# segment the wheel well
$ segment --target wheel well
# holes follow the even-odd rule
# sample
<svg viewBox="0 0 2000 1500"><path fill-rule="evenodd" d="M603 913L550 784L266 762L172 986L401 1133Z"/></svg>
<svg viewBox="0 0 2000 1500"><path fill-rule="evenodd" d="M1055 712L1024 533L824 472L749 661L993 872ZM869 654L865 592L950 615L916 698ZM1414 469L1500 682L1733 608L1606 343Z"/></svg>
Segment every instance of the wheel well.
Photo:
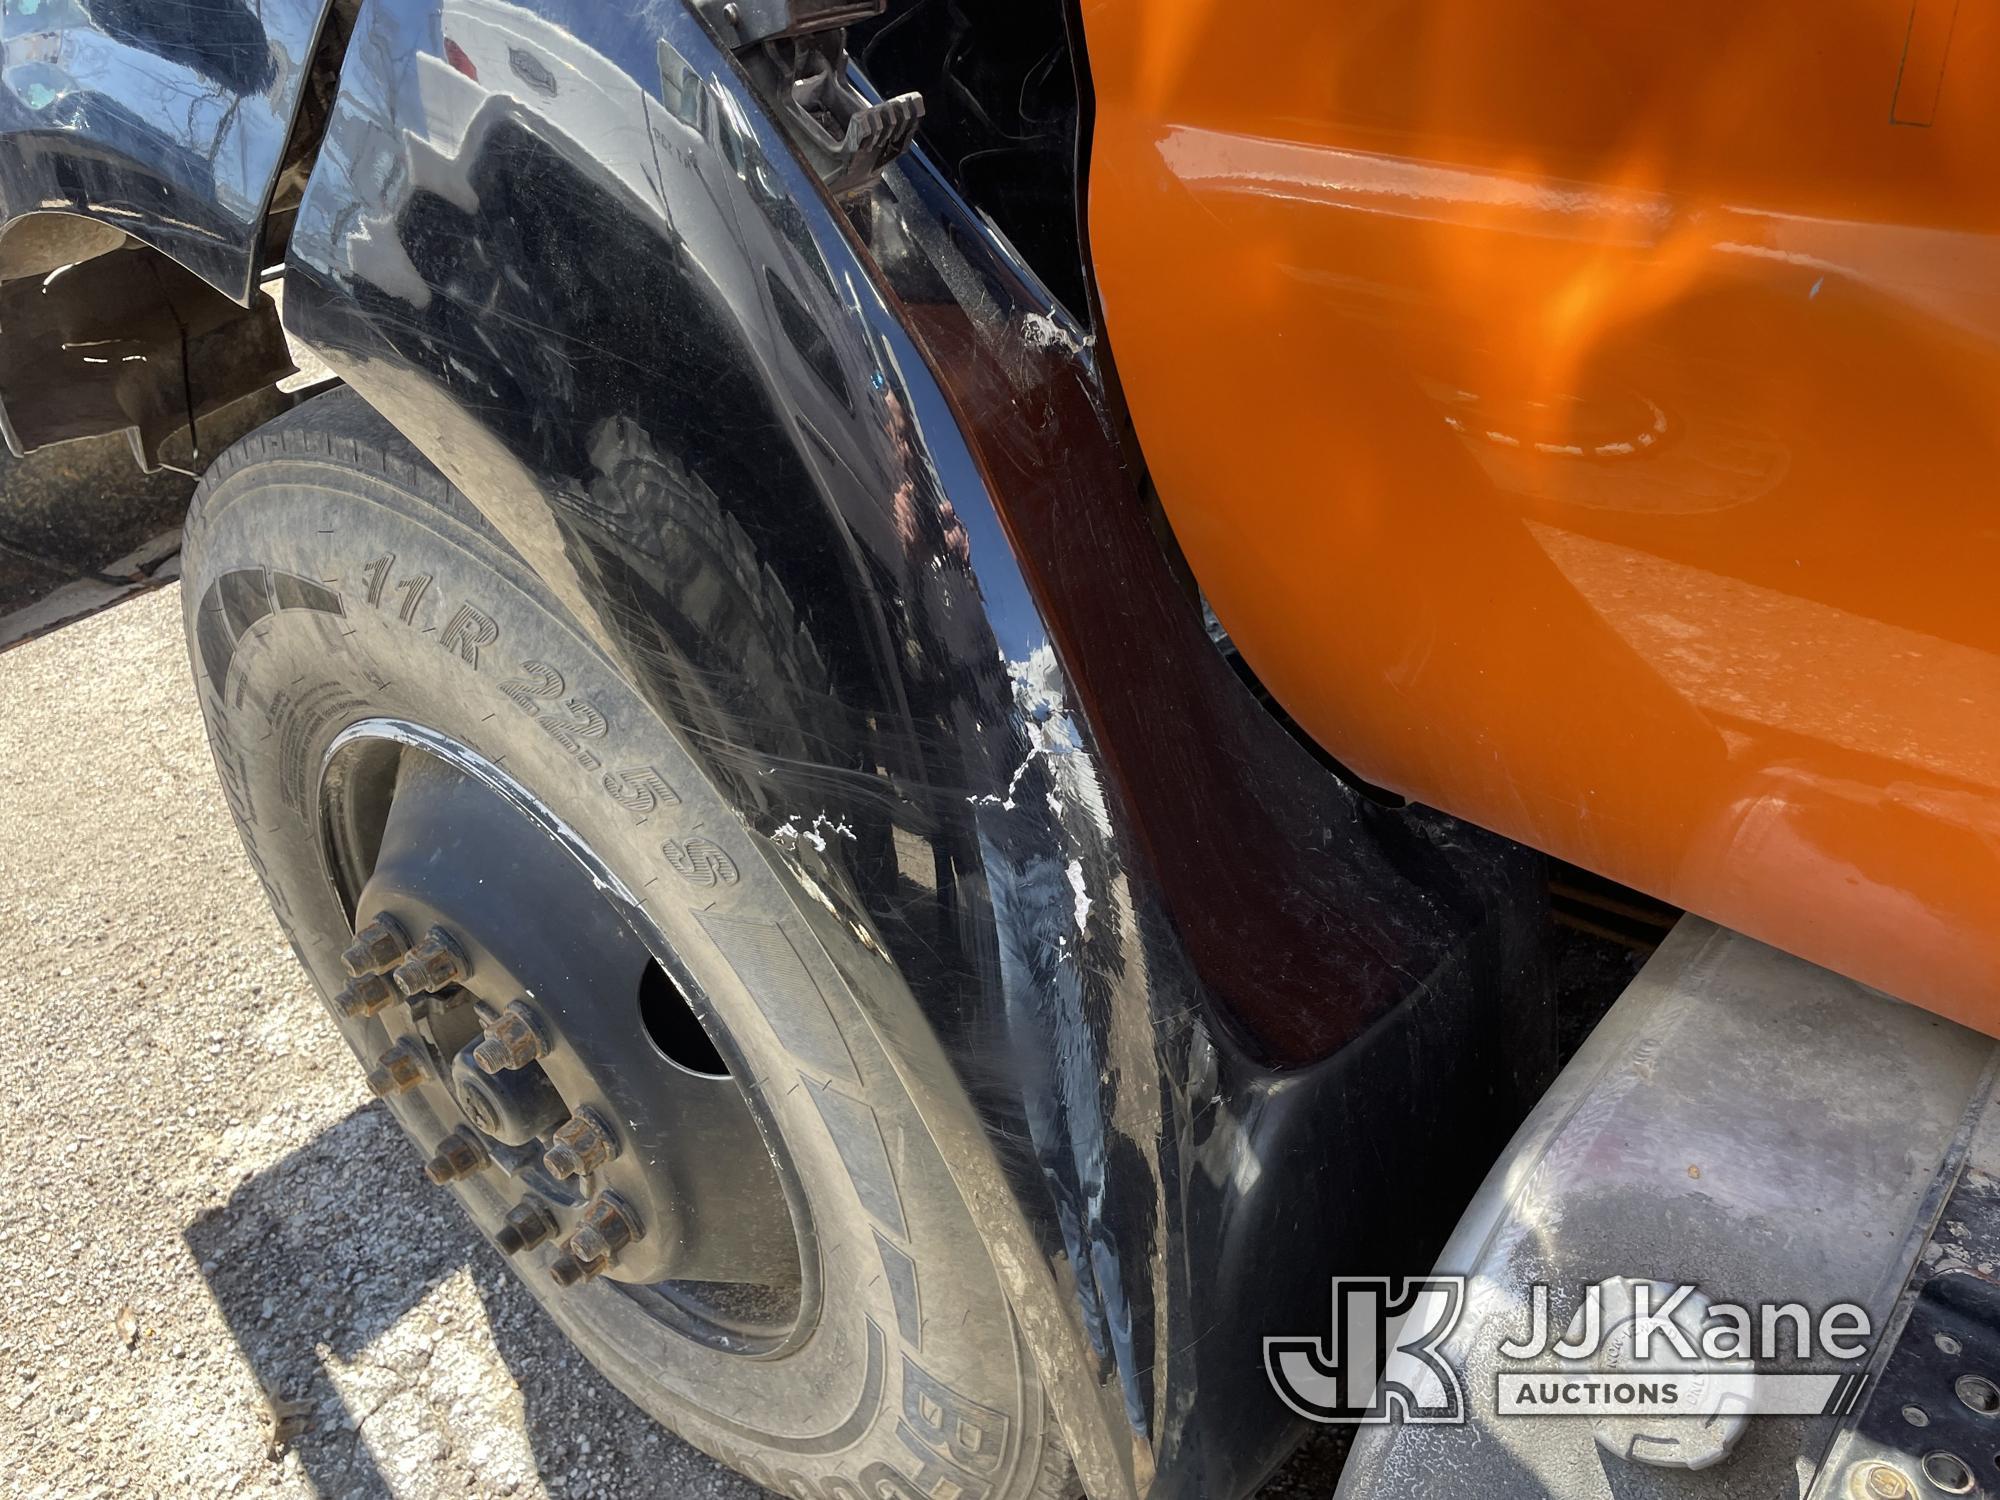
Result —
<svg viewBox="0 0 2000 1500"><path fill-rule="evenodd" d="M15 456L71 439L124 433L141 468L149 472L161 467L161 443L181 429L192 429L194 459L205 460L201 419L265 388L293 372L275 301L256 290L245 307L115 224L64 210L21 214L0 229L0 433ZM259 271L282 264L294 217L324 133L359 0L333 0L265 212Z"/></svg>
<svg viewBox="0 0 2000 1500"><path fill-rule="evenodd" d="M0 417L8 447L17 455L65 440L125 432L142 469L157 470L162 441L220 407L273 383L293 370L274 304L260 294L246 309L160 253L99 222L67 214L35 213L16 220L0 236L0 264L8 278L0 284Z"/></svg>

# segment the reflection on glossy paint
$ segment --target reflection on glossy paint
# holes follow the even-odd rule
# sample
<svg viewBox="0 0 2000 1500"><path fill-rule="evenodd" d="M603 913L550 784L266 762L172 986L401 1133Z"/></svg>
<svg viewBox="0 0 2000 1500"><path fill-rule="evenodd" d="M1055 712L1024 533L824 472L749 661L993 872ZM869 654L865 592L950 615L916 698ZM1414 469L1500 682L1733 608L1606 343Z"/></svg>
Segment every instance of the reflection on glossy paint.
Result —
<svg viewBox="0 0 2000 1500"><path fill-rule="evenodd" d="M1925 42L1920 89L1902 76L1913 27L1907 0L1807 13L1777 0L1559 7L1421 0L1371 7L1285 5L1253 29L1212 0L1096 0L1085 8L1098 101L1090 217L1110 341L1162 502L1220 619L1288 708L1358 772L1987 1029L2000 1028L2000 862L1993 851L2000 771L1991 753L2000 688L2000 528L1990 514L2000 459L2000 201L1989 188L2000 115L2000 13L1962 6L1948 42Z"/></svg>
<svg viewBox="0 0 2000 1500"><path fill-rule="evenodd" d="M1520 850L1431 813L1365 807L1254 704L1208 641L1123 474L1076 329L914 152L837 217L728 60L679 5L641 15L583 0L449 0L371 0L292 242L287 318L454 482L687 745L772 865L795 885L856 1004L946 1150L1093 1494L1236 1494L1264 1474L1290 1438L1256 1365L1256 1338L1323 1309L1325 1255L1379 1264L1385 1240L1432 1249L1479 1167L1467 1138L1508 1130L1548 1062L1548 1011L1520 935L1539 926L1541 893ZM746 1407L756 1380L724 1370L699 1399ZM688 914L657 898L651 912L668 931ZM1361 1195L1396 1212L1348 1214Z"/></svg>
<svg viewBox="0 0 2000 1500"><path fill-rule="evenodd" d="M36 210L66 212L112 224L165 253L240 302L248 300L262 212L275 179L325 0L278 0L254 6L236 0L17 0L0 20L0 224Z"/></svg>
<svg viewBox="0 0 2000 1500"><path fill-rule="evenodd" d="M1150 1331L1149 1245L1120 1246L1105 1228L1123 1195L1158 1183L1110 1181L1112 1104L1144 1086L1102 1077L1102 1018L1083 1013L1123 960L1119 860L1076 727L1060 758L1036 751L1064 712L1060 673L937 382L766 122L744 106L734 74L683 13L661 43L652 23L595 9L552 15L494 0L453 0L442 58L424 5L376 5L354 46L385 65L361 71L336 117L294 241L297 323L335 366L436 458L665 715L795 882L855 944L845 963L888 1027L963 1049L999 1129L1029 1160L1021 1203L999 1182L979 1187L989 1232L1012 1239L1013 1277L1039 1286L1042 1247L1077 1267L1092 1292L1036 1326L1058 1368L1135 1392L1109 1409L1142 1411L1148 1378L1130 1330ZM1068 866L1083 870L1105 939L1087 942L1075 929ZM1005 1066L1013 1050L1075 1059L1068 1073ZM966 1109L955 1074L924 1084L948 1112ZM1138 1463L1129 1434L1116 1455L1080 1454L1128 1473ZM966 1151L963 1171L996 1170Z"/></svg>

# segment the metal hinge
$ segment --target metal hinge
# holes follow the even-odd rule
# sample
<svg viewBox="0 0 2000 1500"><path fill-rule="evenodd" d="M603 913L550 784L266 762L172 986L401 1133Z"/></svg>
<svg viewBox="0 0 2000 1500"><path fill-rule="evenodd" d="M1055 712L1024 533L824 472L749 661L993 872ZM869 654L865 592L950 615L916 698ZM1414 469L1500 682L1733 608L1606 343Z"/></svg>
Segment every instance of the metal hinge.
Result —
<svg viewBox="0 0 2000 1500"><path fill-rule="evenodd" d="M847 76L846 26L880 14L887 0L699 0L698 12L742 59L754 84L792 140L837 198L866 190L911 144L924 111L922 95L912 91L875 103L862 94Z"/></svg>

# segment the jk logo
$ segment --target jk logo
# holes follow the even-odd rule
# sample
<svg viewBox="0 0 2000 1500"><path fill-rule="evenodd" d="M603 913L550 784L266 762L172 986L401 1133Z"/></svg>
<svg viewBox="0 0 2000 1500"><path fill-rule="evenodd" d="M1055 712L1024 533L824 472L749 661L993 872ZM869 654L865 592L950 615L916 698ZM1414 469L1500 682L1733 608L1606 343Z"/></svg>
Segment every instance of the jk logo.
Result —
<svg viewBox="0 0 2000 1500"><path fill-rule="evenodd" d="M1306 1419L1326 1424L1417 1423L1459 1424L1466 1419L1464 1394L1457 1372L1438 1351L1462 1314L1465 1290L1464 1277L1335 1278L1332 1283L1332 1321L1329 1337L1268 1337L1264 1342L1265 1368L1275 1390L1289 1408Z"/></svg>

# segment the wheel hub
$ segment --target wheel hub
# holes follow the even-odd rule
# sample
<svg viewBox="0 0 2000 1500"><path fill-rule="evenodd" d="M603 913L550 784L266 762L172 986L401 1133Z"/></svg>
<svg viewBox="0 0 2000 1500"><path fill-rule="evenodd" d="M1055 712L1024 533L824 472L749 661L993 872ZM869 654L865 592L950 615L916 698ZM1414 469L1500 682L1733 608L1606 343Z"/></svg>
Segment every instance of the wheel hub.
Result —
<svg viewBox="0 0 2000 1500"><path fill-rule="evenodd" d="M435 1181L460 1183L478 1215L480 1188L501 1201L487 1206L503 1251L542 1256L548 1276L564 1287L601 1277L668 1296L690 1285L761 1287L797 1299L803 1258L792 1203L751 1107L687 996L570 850L482 781L419 749L375 743L371 764L330 771L328 820L337 868L355 883L356 938L343 957L353 978L333 1003L358 1051L374 1060L369 1079L433 1156L426 1170ZM688 1041L662 1046L663 1029Z"/></svg>
<svg viewBox="0 0 2000 1500"><path fill-rule="evenodd" d="M460 1049L451 1066L451 1089L468 1121L482 1133L508 1146L525 1147L539 1139L554 1135L570 1117L570 1107L540 1068L519 1069L493 1075L475 1064L476 1045Z"/></svg>

